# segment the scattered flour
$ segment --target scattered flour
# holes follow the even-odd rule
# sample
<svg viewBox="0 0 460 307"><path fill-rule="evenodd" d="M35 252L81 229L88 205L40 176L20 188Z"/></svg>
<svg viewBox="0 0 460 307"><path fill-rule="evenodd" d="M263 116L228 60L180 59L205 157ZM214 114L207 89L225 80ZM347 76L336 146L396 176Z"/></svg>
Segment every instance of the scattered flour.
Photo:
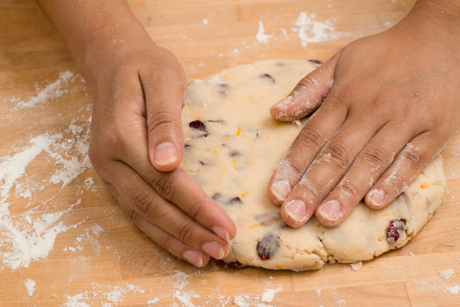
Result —
<svg viewBox="0 0 460 307"><path fill-rule="evenodd" d="M352 270L359 271L357 270L361 269L362 265L362 261L358 261L360 262L351 263L351 267L354 269Z"/></svg>
<svg viewBox="0 0 460 307"><path fill-rule="evenodd" d="M272 35L264 34L264 27L261 21L259 21L258 24L258 32L255 37L257 41L263 43L267 44L269 39L273 37Z"/></svg>
<svg viewBox="0 0 460 307"><path fill-rule="evenodd" d="M455 285L457 286L449 287L446 286L445 292L452 295L460 295L460 285Z"/></svg>
<svg viewBox="0 0 460 307"><path fill-rule="evenodd" d="M454 274L454 270L452 269L444 269L446 270L442 270L439 272L439 276L447 280Z"/></svg>
<svg viewBox="0 0 460 307"><path fill-rule="evenodd" d="M74 121L62 132L53 134L47 133L33 137L29 141L29 146L14 154L0 157L0 270L3 265L15 270L20 267L28 267L31 261L35 261L41 258L46 258L52 249L57 236L71 228L75 228L84 221L69 225L59 220L72 211L74 207L81 204L81 199L68 206L66 210L45 213L37 217L37 212L47 210L46 202L40 201L35 201L34 193L45 189L47 186L62 182L62 189L74 180L90 166L87 156L89 140L89 120L78 126ZM47 168L45 164L44 170L54 171L50 179L33 181L35 174L27 174L28 165L39 156L43 161L45 152L50 162L54 161L54 168ZM10 193L13 189L22 196L31 200L30 204L34 206L26 212L18 214L10 210L10 206L16 203L14 196ZM37 187L38 182L44 182L45 186ZM84 185L88 185L94 181L89 181ZM50 199L57 197L58 193Z"/></svg>
<svg viewBox="0 0 460 307"><path fill-rule="evenodd" d="M124 283L117 286L108 286L97 284L96 283L92 285L92 289L72 296L67 296L67 301L60 306L63 307L83 307L100 305L101 306L117 306L118 304L123 302L125 298L128 293L132 295L142 294L146 292L138 286L133 285L128 283ZM153 304L159 302L160 299L156 298L153 300L149 300L146 304ZM104 302L106 301L111 303Z"/></svg>
<svg viewBox="0 0 460 307"><path fill-rule="evenodd" d="M39 91L37 95L33 97L26 101L18 101L16 108L19 109L30 108L35 106L39 103L43 103L49 100L58 98L62 96L68 92L64 87L70 81L71 81L77 77L73 72L69 71L65 71L60 73L58 80L48 85L43 89Z"/></svg>
<svg viewBox="0 0 460 307"><path fill-rule="evenodd" d="M269 303L273 300L276 293L282 290L282 288L280 287L276 289L265 289L262 295L261 301L264 303Z"/></svg>
<svg viewBox="0 0 460 307"><path fill-rule="evenodd" d="M317 15L313 14L309 14L309 15L305 12L301 12L292 30L294 32L298 32L298 36L300 40L303 47L306 47L308 43L316 43L338 39L340 37L339 33L335 31L335 27L333 23L336 20L332 19L329 19L324 22L320 22L315 20Z"/></svg>
<svg viewBox="0 0 460 307"><path fill-rule="evenodd" d="M0 181L4 183L0 185L1 193L0 193L2 204L6 199L11 189L17 180L24 175L26 168L32 160L33 160L43 151L48 149L55 141L58 136L49 136L48 134L44 134L32 138L29 142L31 146L11 157L4 157L2 163L0 163Z"/></svg>
<svg viewBox="0 0 460 307"><path fill-rule="evenodd" d="M32 279L27 279L25 283L25 286L27 290L27 292L29 296L33 296L33 294L35 290L35 285L36 285L35 281L31 280Z"/></svg>
<svg viewBox="0 0 460 307"><path fill-rule="evenodd" d="M178 291L176 291L173 293L173 297L183 304L183 306L188 307L195 307L195 305L191 302L192 294Z"/></svg>
<svg viewBox="0 0 460 307"><path fill-rule="evenodd" d="M87 299L88 297L87 293L82 293L72 296L67 296L67 302L60 306L63 307L90 307L92 306L84 302L79 302L79 301Z"/></svg>
<svg viewBox="0 0 460 307"><path fill-rule="evenodd" d="M147 304L155 304L159 302L161 300L158 298L154 298L154 299L149 300L148 299Z"/></svg>

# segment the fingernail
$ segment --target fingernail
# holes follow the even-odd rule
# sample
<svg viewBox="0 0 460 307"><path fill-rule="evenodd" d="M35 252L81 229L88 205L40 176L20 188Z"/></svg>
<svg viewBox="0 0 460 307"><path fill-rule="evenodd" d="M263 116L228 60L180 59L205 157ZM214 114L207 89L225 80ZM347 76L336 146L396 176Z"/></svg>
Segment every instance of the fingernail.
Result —
<svg viewBox="0 0 460 307"><path fill-rule="evenodd" d="M154 152L154 159L157 164L164 165L168 164L177 160L177 157L178 153L176 148L174 144L169 142L164 142L166 143L159 144L156 148Z"/></svg>
<svg viewBox="0 0 460 307"><path fill-rule="evenodd" d="M368 200L371 204L372 206L377 207L381 207L383 204L385 193L382 189L373 189L368 195Z"/></svg>
<svg viewBox="0 0 460 307"><path fill-rule="evenodd" d="M186 250L182 255L183 258L190 263L195 266L200 268L201 267L203 266L203 258L202 253L192 250Z"/></svg>
<svg viewBox="0 0 460 307"><path fill-rule="evenodd" d="M222 259L224 256L224 252L222 247L217 242L213 241L211 242L203 243L202 248L205 252L211 256L216 259Z"/></svg>
<svg viewBox="0 0 460 307"><path fill-rule="evenodd" d="M227 230L220 226L216 226L212 227L213 232L221 238L226 241L230 241L229 235L227 231Z"/></svg>
<svg viewBox="0 0 460 307"><path fill-rule="evenodd" d="M288 182L283 180L284 181L279 181L273 184L271 189L272 193L276 196L278 200L283 201L285 200L291 191L291 190L290 186Z"/></svg>
<svg viewBox="0 0 460 307"><path fill-rule="evenodd" d="M306 222L306 220L308 220L305 203L302 201L298 200L294 200L286 204L285 209L286 213L295 221L300 223L301 222Z"/></svg>
<svg viewBox="0 0 460 307"><path fill-rule="evenodd" d="M325 204L320 207L319 212L322 216L323 218L328 220L329 221L334 221L341 217L343 215L341 211L341 204L336 200L332 200L325 203Z"/></svg>

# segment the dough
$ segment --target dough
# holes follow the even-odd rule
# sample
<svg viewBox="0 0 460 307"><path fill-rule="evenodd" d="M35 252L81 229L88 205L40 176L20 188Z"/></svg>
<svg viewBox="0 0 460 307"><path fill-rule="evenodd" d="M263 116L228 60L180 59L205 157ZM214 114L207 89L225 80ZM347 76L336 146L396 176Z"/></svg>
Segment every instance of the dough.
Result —
<svg viewBox="0 0 460 307"><path fill-rule="evenodd" d="M189 174L233 219L237 227L237 234L232 243L231 251L224 261L234 267L246 265L271 269L288 269L296 271L319 269L327 262L349 263L371 259L389 250L404 246L423 226L439 206L446 189L446 182L442 169L442 158L438 156L393 203L381 210L371 210L362 202L341 225L333 228L323 227L314 216L302 228L294 229L289 227L280 219L280 207L273 204L267 196L266 189L273 171L301 129L303 122L285 123L276 121L269 115L269 108L290 93L299 80L320 64L316 61L267 60L228 69L202 80L195 80L190 83L183 113L183 123L185 138L185 152L182 166Z"/></svg>

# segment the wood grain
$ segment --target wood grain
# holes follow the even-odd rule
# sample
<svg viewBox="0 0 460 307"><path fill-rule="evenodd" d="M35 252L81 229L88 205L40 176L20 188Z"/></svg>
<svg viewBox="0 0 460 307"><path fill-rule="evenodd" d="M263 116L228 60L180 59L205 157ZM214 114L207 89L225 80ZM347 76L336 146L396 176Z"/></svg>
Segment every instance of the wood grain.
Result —
<svg viewBox="0 0 460 307"><path fill-rule="evenodd" d="M12 189L9 209L16 218L23 218L26 211L34 221L44 214L65 210L80 199L82 203L59 219L66 225L79 225L58 235L52 249L45 258L33 260L27 268L21 267L15 270L0 263L0 306L61 306L73 300L95 306L147 306L150 299L151 306L188 306L179 297L196 294L188 299L191 306L233 306L236 295L249 295L244 299L251 307L262 303L261 296L265 289L280 290L266 306L413 306L460 306L460 296L447 292L448 287L460 286L460 191L459 136L444 151L446 175L450 187L441 207L417 236L405 247L364 263L358 272L349 265L326 265L322 270L302 273L256 269L228 270L220 262L213 262L203 269L196 269L168 254L149 239L126 218L92 169L88 169L66 187L45 183L59 166L46 153L42 153L27 166L26 175L17 180L27 186L37 185L32 198L22 198ZM326 60L350 41L388 29L407 14L415 1L409 0L346 0L315 1L273 0L173 0L131 0L130 4L135 14L155 41L175 53L184 67L189 79L200 78L229 67L262 59L278 58ZM37 94L36 86L42 88L58 79L60 73L68 70L78 74L70 55L52 27L32 0L2 0L0 5L0 156L4 159L29 147L31 138L37 135L63 133L63 139L74 137L67 130L71 121L84 126L90 116L92 97L86 85L78 77L65 85L66 93L59 98L41 103L32 108L17 110L17 100L26 101ZM303 47L291 28L302 10L316 14L317 20L322 21L332 18L340 38ZM263 21L266 33L274 35L266 45L255 40L259 21ZM439 277L439 271L450 268L456 272L448 281ZM34 294L30 297L24 284L28 278L36 282ZM0 229L0 252L7 252L1 245L5 233ZM95 183L88 188L84 182L91 177ZM117 293L122 295L114 298L109 295ZM94 231L97 224L103 231ZM286 29L286 37L280 29Z"/></svg>

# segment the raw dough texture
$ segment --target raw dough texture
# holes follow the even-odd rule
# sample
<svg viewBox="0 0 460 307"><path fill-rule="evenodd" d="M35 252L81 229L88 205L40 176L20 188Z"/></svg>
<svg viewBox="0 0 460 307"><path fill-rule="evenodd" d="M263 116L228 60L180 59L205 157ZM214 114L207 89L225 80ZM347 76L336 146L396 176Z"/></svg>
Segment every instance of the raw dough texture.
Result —
<svg viewBox="0 0 460 307"><path fill-rule="evenodd" d="M318 66L316 61L267 60L228 69L202 80L195 80L190 83L183 115L183 124L185 136L185 153L182 166L229 215L237 225L237 234L232 243L231 251L224 261L232 266L253 266L271 269L288 269L296 271L319 269L327 262L349 263L371 259L389 250L404 246L424 225L440 205L442 196L446 190L446 182L442 168L442 157L437 157L392 204L381 210L371 210L362 202L340 226L332 228L323 227L314 216L303 227L296 229L286 226L280 217L279 208L268 199L266 188L273 171L299 132L304 122L284 123L274 120L269 113L270 106L287 96L301 78Z"/></svg>

